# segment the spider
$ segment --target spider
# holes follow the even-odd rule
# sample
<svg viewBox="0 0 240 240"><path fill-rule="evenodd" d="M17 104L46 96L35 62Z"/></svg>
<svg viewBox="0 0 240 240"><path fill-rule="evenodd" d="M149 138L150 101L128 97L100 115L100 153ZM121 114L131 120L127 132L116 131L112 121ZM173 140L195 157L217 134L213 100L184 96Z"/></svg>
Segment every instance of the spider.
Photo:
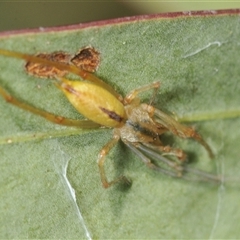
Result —
<svg viewBox="0 0 240 240"><path fill-rule="evenodd" d="M220 181L218 176L196 169L188 167L185 163L186 155L183 150L166 146L161 142L160 137L163 134L169 132L181 138L192 138L200 143L207 151L212 159L213 154L209 146L200 135L191 127L181 124L169 115L149 104L140 102L139 94L149 90L154 90L154 97L160 86L160 82L154 82L136 89L127 94L124 98L119 94L109 85L91 73L70 64L63 63L32 55L0 49L0 55L23 59L28 62L40 64L38 66L51 66L63 71L67 71L78 75L86 81L72 81L61 76L55 76L54 83L64 94L77 111L87 118L86 120L76 120L58 116L25 103L11 95L2 87L0 87L0 95L9 103L33 113L41 116L54 123L69 126L73 126L81 128L90 128L90 129L102 127L113 128L113 134L112 138L100 151L97 162L103 187L107 188L121 181L130 184L130 180L124 176L120 176L110 181L107 178L104 168L105 157L116 144L120 140L135 153L150 168L173 177L190 179L185 173L192 173L198 177L194 180L201 181ZM161 167L151 161L153 159L162 162L166 167ZM171 155L176 159L167 158L166 155Z"/></svg>

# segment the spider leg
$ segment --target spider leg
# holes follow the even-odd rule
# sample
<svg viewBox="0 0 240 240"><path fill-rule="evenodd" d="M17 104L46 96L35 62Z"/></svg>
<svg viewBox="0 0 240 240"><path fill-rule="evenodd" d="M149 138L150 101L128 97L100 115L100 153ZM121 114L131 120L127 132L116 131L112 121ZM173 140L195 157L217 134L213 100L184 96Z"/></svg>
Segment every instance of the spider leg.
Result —
<svg viewBox="0 0 240 240"><path fill-rule="evenodd" d="M189 127L180 123L173 118L167 114L158 109L157 109L152 106L146 104L142 104L142 106L151 116L155 116L154 120L162 125L174 134L182 138L192 138L199 142L207 151L210 157L213 159L214 155L210 147L201 136L200 134L195 131L192 127Z"/></svg>
<svg viewBox="0 0 240 240"><path fill-rule="evenodd" d="M148 147L141 144L135 144L127 142L126 145L137 154L140 158L146 165L152 169L170 176L172 177L184 179L189 181L206 182L210 182L218 184L224 181L226 179L222 177L224 176L219 175L215 175L201 170L189 167L185 165L180 165L175 162L174 162L149 148ZM165 164L170 168L168 169L162 168L156 165L151 162L150 158L155 160L159 161ZM146 154L151 157L149 158L144 154ZM174 169L174 171L173 171L169 169Z"/></svg>
<svg viewBox="0 0 240 240"><path fill-rule="evenodd" d="M147 91L151 89L154 89L153 99L154 98L160 86L160 82L155 82L150 84L149 84L138 88L133 90L129 93L128 93L124 99L124 103L126 104L130 104L136 97L139 94L145 91ZM153 100L152 98L151 103Z"/></svg>
<svg viewBox="0 0 240 240"><path fill-rule="evenodd" d="M215 175L207 172L201 171L203 170L193 168L186 166L184 168L185 173L186 172L191 173L199 177L201 181L207 181L217 183L221 183L225 181L229 181L229 178L225 178L224 176L220 175Z"/></svg>
<svg viewBox="0 0 240 240"><path fill-rule="evenodd" d="M120 139L120 135L116 133L114 133L113 137L101 150L98 156L98 161L97 159L102 184L104 188L107 188L118 182L123 181L130 185L131 183L130 179L129 181L125 176L120 176L117 178L111 181L108 181L106 175L104 168L105 157L109 152L116 144L119 140Z"/></svg>
<svg viewBox="0 0 240 240"><path fill-rule="evenodd" d="M0 94L7 102L16 106L20 108L28 111L32 113L40 116L51 122L62 125L69 126L73 126L81 128L87 128L91 129L92 128L96 128L100 127L100 125L89 120L79 120L71 119L60 116L58 116L43 110L37 108L21 101L9 94L4 88L0 86Z"/></svg>
<svg viewBox="0 0 240 240"><path fill-rule="evenodd" d="M168 145L167 146L155 145L148 143L143 142L142 144L149 148L154 149L152 150L163 152L162 156L163 155L172 155L178 158L179 160L184 161L186 160L186 155L182 149L174 148L173 148Z"/></svg>
<svg viewBox="0 0 240 240"><path fill-rule="evenodd" d="M137 154L137 155L143 162L149 168L162 173L168 175L172 177L181 177L182 175L182 168L179 164L179 168L177 170L177 164L164 157L161 155L159 155L159 160L166 164L170 167L178 171L174 171L160 167L153 163L152 162L146 155L142 153L142 145L137 143L137 144L124 141L124 142L133 152Z"/></svg>
<svg viewBox="0 0 240 240"><path fill-rule="evenodd" d="M3 49L0 49L0 55L2 55L26 60L28 62L40 63L46 65L53 66L61 70L65 70L69 72L73 73L79 76L83 79L87 80L96 84L106 89L110 92L121 101L123 100L122 96L116 92L113 88L102 80L97 77L93 74L89 72L85 71L80 68L79 68L74 65L67 64L59 62L56 62L46 59L32 55Z"/></svg>

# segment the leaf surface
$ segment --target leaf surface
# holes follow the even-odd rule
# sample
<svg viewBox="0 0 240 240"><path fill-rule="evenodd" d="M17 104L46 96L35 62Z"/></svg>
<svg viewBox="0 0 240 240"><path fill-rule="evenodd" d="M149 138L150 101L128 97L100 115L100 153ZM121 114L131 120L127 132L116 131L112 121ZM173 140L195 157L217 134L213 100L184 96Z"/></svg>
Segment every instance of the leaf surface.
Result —
<svg viewBox="0 0 240 240"><path fill-rule="evenodd" d="M101 186L96 160L100 149L111 137L111 130L102 129L89 131L55 125L43 119L8 104L0 98L0 146L1 158L0 191L1 195L0 208L0 238L7 238L149 238L189 238L236 238L240 235L239 224L240 219L239 200L239 180L235 184L223 183L218 186L208 183L196 183L175 179L151 171L121 142L107 155L106 168L109 180L122 173L132 179L133 183L129 189L117 185L105 190ZM61 28L44 29L14 33L0 34L0 48L33 54L42 52L65 51L73 54L85 46L93 46L101 53L101 62L96 74L123 95L135 88L159 80L161 81L161 87L157 96L156 107L173 113L183 120L194 120L193 124L211 146L216 156L214 160L210 160L205 150L198 144L190 140L172 139L174 147L180 147L187 151L194 167L235 178L239 176L240 165L239 161L240 123L239 115L240 107L240 75L239 60L240 44L239 11L225 11L154 16L149 16ZM25 73L23 61L0 56L0 84L17 97L35 106L57 114L74 118L81 118L61 93L50 81L36 78ZM151 92L142 94L143 101L148 102L151 96Z"/></svg>

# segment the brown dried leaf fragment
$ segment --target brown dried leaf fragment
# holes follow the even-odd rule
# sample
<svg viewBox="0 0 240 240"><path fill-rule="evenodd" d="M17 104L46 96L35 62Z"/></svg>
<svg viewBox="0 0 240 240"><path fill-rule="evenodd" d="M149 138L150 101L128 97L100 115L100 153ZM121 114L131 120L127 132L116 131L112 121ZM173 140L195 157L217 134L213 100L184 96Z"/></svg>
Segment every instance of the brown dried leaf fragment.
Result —
<svg viewBox="0 0 240 240"><path fill-rule="evenodd" d="M53 66L47 65L46 65L39 63L27 62L25 66L25 68L28 73L38 77L47 78L52 78L57 77L55 76L61 77L65 76L67 73L67 71L63 70L61 70ZM58 52L48 53L42 53L35 55L38 57L52 61L57 62L66 63L64 64L69 64L70 58L71 60L71 55L67 53L60 51L56 51Z"/></svg>
<svg viewBox="0 0 240 240"><path fill-rule="evenodd" d="M81 49L80 49L78 53L71 59L71 62L77 67L89 72L94 72L96 71L100 61L100 53L97 51L92 47L85 47Z"/></svg>
<svg viewBox="0 0 240 240"><path fill-rule="evenodd" d="M70 54L62 51L58 51L51 53L40 53L35 56L52 61L67 64L73 64L77 67L83 70L90 72L95 72L99 64L100 60L100 53L97 51L92 47L84 47L78 51L78 53L73 56ZM48 65L47 65L40 63L27 62L25 66L26 71L30 74L39 77L43 78L47 78L64 77L68 72L65 70L60 69L54 66Z"/></svg>

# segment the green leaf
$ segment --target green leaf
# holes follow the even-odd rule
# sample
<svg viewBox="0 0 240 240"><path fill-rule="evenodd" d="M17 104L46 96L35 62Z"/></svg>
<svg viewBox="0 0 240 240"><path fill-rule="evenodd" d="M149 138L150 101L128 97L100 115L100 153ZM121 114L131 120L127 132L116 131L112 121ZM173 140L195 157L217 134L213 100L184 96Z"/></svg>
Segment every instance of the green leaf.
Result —
<svg viewBox="0 0 240 240"><path fill-rule="evenodd" d="M149 238L189 238L238 238L240 233L239 226L240 219L239 200L239 177L240 107L240 75L239 60L240 44L239 11L226 11L224 12L210 12L149 16L102 22L78 26L17 32L0 34L0 48L27 53L52 52L62 50L73 54L82 47L91 45L101 53L101 64L96 74L124 95L134 88L159 80L161 81L161 87L157 96L156 107L174 113L182 120L188 121L195 120L191 124L195 126L212 148L216 156L214 160L210 160L205 150L198 143L188 140L172 139L173 146L182 148L188 152L193 166L217 174L223 174L237 180L232 183L224 182L218 186L208 183L195 183L162 175L150 170L121 142L107 156L106 171L110 180L122 173L132 179L133 183L130 189L117 185L105 190L101 186L96 158L102 146L111 139L111 130L104 129L88 131L54 125L39 117L12 106L0 98L0 151L1 155L0 194L0 238ZM0 84L17 97L37 107L54 113L72 118L81 117L67 101L60 91L48 80L38 79L24 73L24 61L0 56ZM142 99L148 102L152 92L142 94ZM74 193L71 187L75 190L76 202L74 200Z"/></svg>

